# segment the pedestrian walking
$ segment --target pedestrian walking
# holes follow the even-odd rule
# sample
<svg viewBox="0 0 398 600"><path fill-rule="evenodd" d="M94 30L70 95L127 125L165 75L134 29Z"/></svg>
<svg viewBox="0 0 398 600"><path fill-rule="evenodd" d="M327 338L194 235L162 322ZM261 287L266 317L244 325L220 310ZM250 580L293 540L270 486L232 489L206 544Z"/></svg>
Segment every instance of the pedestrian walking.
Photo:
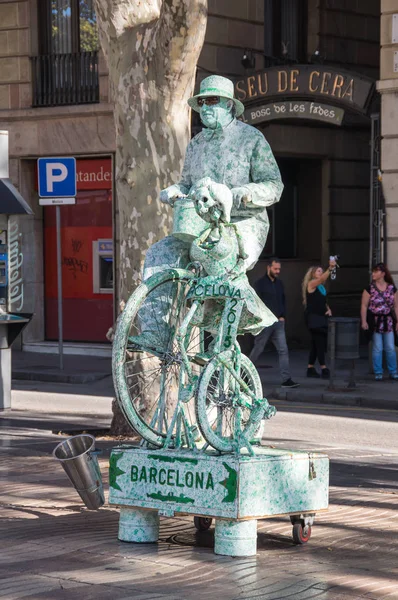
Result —
<svg viewBox="0 0 398 600"><path fill-rule="evenodd" d="M263 329L261 333L255 336L254 346L250 354L250 360L254 363L256 363L263 351L268 341L272 342L278 352L280 373L281 373L282 387L287 388L294 388L300 385L291 379L289 360L288 348L286 340L285 327L286 305L284 287L279 277L281 270L281 263L278 258L274 257L268 261L266 274L254 284L257 294L278 320L270 326Z"/></svg>
<svg viewBox="0 0 398 600"><path fill-rule="evenodd" d="M383 349L386 356L387 367L391 379L398 380L395 345L398 329L397 317L398 311L398 294L388 267L383 263L378 263L372 270L372 282L363 292L361 306L361 321L362 329L369 332L373 344L372 349L372 358L375 381L383 380Z"/></svg>
<svg viewBox="0 0 398 600"><path fill-rule="evenodd" d="M331 273L336 267L336 262L334 258L330 258L329 263L329 267L324 271L321 266L313 266L308 269L302 283L302 294L303 304L305 308L305 316L306 324L311 335L311 345L309 355L307 370L307 377L329 379L330 377L330 372L326 365L325 357L327 345L328 317L332 315L331 310L327 303L327 294L324 284L329 277ZM317 359L321 368L321 376L317 371L315 366Z"/></svg>

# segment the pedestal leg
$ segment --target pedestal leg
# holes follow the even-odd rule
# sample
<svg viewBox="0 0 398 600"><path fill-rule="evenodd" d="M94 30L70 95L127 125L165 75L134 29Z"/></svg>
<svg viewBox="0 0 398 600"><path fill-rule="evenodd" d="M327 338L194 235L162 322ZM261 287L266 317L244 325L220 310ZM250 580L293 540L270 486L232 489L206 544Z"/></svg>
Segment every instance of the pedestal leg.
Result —
<svg viewBox="0 0 398 600"><path fill-rule="evenodd" d="M251 556L256 554L257 546L257 520L239 521L233 520L217 519L215 527L215 545L214 550L216 554L231 556Z"/></svg>
<svg viewBox="0 0 398 600"><path fill-rule="evenodd" d="M149 510L145 510L138 508L122 507L120 511L118 539L127 542L146 543L158 541L159 533L159 515L157 511Z"/></svg>

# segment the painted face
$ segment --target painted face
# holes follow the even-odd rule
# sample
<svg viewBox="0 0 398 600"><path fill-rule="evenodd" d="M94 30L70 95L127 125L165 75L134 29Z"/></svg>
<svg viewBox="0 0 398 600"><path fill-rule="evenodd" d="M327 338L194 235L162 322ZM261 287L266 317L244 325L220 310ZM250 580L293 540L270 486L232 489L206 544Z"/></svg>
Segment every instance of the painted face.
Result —
<svg viewBox="0 0 398 600"><path fill-rule="evenodd" d="M221 97L219 103L209 106L205 104L200 107L200 117L203 124L210 129L221 129L227 126L233 120L232 111L233 101Z"/></svg>
<svg viewBox="0 0 398 600"><path fill-rule="evenodd" d="M317 278L321 277L323 273L323 269L320 267L318 267L315 271L314 276L315 274L315 278Z"/></svg>

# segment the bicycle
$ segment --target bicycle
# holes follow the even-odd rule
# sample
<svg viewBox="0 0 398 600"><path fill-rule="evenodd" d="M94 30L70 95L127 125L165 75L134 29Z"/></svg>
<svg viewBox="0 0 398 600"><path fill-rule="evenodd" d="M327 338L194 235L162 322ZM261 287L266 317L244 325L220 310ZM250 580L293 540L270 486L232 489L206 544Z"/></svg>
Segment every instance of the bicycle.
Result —
<svg viewBox="0 0 398 600"><path fill-rule="evenodd" d="M252 442L262 436L260 430L263 419L272 417L277 410L263 397L261 381L256 369L249 359L241 353L237 338L239 323L245 299L244 290L234 285L233 281L201 274L202 266L193 262L187 269L171 269L154 275L140 285L130 298L118 320L113 345L113 373L118 402L128 422L149 446L157 448L186 448L206 450L210 445L220 453L240 452L244 447L253 455ZM218 331L209 349L204 353L204 333L210 324L206 320L206 307L210 300L219 307L218 314L212 324ZM141 311L151 315L152 332L147 336L141 332ZM150 405L143 406L143 399L151 394Z"/></svg>

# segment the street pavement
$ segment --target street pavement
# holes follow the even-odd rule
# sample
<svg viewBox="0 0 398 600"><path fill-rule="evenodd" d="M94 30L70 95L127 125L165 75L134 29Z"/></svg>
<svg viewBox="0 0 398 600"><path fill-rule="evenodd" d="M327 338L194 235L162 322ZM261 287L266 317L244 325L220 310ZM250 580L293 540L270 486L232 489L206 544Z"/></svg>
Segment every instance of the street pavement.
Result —
<svg viewBox="0 0 398 600"><path fill-rule="evenodd" d="M59 361L57 355L13 351L13 381L12 406L19 410L76 414L109 415L114 394L111 373L111 359L106 357L84 356L65 356L65 369L61 372L58 368ZM371 372L366 348L361 348L361 358L355 362L355 388L348 388L350 362L337 361L334 390L330 390L330 382L322 379L310 379L306 378L307 358L307 350L290 350L290 364L292 378L299 383L300 387L292 389L280 388L281 380L278 365L278 355L274 352L267 352L262 355L257 366L263 383L264 394L269 398L291 401L331 405L357 406L398 410L398 382L389 380L387 374L382 382L375 382Z"/></svg>
<svg viewBox="0 0 398 600"><path fill-rule="evenodd" d="M118 510L107 505L97 511L86 510L60 467L50 453L62 437L57 432L103 427L110 421L106 411L99 417L89 414L46 410L32 412L17 410L0 412L0 599L99 600L198 600L214 598L221 600L316 600L390 599L398 598L398 442L398 411L276 400L278 413L267 425L263 444L279 447L325 451L331 458L330 509L317 516L310 541L304 546L293 546L289 520L285 516L258 522L258 551L256 557L236 558L215 556L212 550L214 531L197 533L190 518L161 518L160 543L137 545L117 541ZM97 447L103 450L100 461L106 489L107 485L107 459L110 449L116 442L108 438L97 440ZM74 386L69 385L67 397L72 397Z"/></svg>

